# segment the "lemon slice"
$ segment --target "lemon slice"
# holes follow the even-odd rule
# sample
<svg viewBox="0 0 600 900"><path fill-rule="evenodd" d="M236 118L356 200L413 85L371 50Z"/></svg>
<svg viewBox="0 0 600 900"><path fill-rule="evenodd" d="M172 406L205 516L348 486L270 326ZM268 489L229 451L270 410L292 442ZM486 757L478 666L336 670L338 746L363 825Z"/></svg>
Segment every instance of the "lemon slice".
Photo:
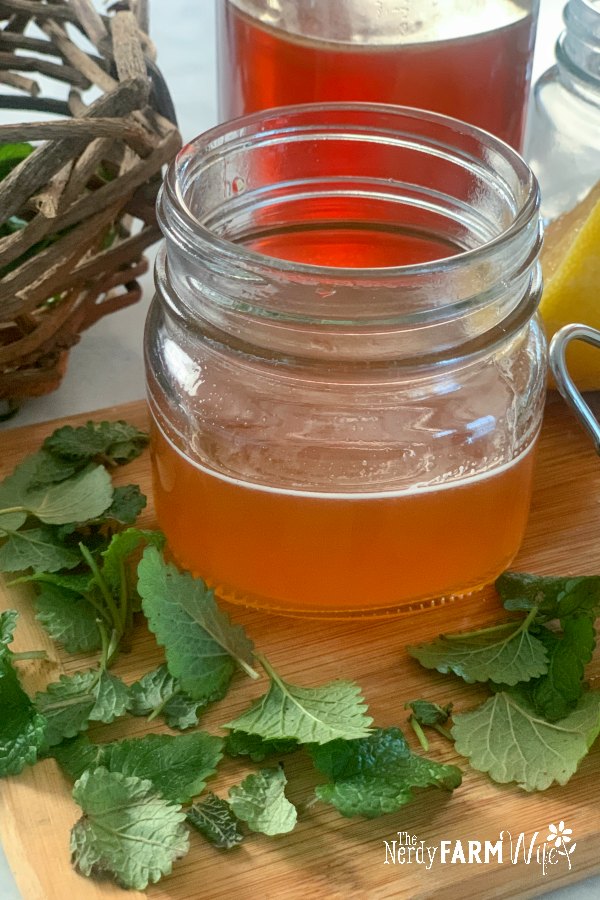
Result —
<svg viewBox="0 0 600 900"><path fill-rule="evenodd" d="M568 212L557 218L547 227L541 257L544 285L540 309L546 328L548 339L563 325L574 322L581 323L600 329L600 182L598 182L581 202ZM591 390L600 389L600 351L580 342L570 344L567 353L567 364L571 375L581 390Z"/></svg>

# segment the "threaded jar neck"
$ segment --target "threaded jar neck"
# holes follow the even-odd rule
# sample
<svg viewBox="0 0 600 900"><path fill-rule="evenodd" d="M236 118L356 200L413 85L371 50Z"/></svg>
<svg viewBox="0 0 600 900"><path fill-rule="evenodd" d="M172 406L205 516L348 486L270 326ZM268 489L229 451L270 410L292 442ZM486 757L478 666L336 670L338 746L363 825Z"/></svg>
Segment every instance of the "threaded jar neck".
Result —
<svg viewBox="0 0 600 900"><path fill-rule="evenodd" d="M600 103L600 0L569 0L563 12L563 17L566 27L559 37L556 46L556 58L561 73L577 91L593 102Z"/></svg>
<svg viewBox="0 0 600 900"><path fill-rule="evenodd" d="M509 146L476 128L436 114L404 108L361 104L313 104L261 112L218 127L185 146L169 169L157 208L167 247L157 267L157 289L176 314L214 339L249 349L254 353L340 361L417 360L424 357L457 358L506 338L531 318L538 300L540 231L538 185L524 162ZM330 240L333 233L342 232L350 243L361 233L434 241L443 249L431 259L403 264L361 267L314 264L304 252L310 241ZM303 247L301 256L284 258L259 251L290 235Z"/></svg>

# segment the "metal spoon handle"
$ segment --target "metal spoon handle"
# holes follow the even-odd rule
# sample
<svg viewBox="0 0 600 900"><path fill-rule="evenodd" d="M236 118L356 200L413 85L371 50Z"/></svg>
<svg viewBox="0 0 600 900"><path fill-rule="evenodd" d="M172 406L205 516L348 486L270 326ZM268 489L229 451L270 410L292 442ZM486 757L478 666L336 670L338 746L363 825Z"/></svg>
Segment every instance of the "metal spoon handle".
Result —
<svg viewBox="0 0 600 900"><path fill-rule="evenodd" d="M600 349L600 331L582 324L570 324L561 328L553 337L550 343L549 354L550 367L560 394L571 407L586 429L591 437L597 454L600 455L600 426L590 407L575 384L568 370L566 362L566 350L569 343L575 340L580 340Z"/></svg>

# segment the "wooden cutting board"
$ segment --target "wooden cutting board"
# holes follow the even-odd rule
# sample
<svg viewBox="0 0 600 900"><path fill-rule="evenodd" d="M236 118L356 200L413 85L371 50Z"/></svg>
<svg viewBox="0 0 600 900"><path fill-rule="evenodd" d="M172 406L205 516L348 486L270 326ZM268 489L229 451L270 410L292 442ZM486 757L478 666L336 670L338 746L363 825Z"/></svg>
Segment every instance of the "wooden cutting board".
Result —
<svg viewBox="0 0 600 900"><path fill-rule="evenodd" d="M600 740L568 785L529 795L513 786L499 786L469 768L445 740L433 734L430 753L434 759L463 765L464 785L452 795L437 791L425 792L399 812L375 820L345 819L321 802L304 810L316 778L303 754L285 758L289 797L300 807L299 824L292 834L273 838L250 834L241 847L229 852L218 851L193 834L189 856L175 864L173 874L146 891L152 900L241 897L245 900L335 898L456 898L529 897L600 872ZM405 725L404 702L417 697L453 703L459 712L477 704L486 696L483 688L423 670L403 649L406 644L429 640L444 630L451 631L492 623L502 616L493 589L438 608L384 621L339 622L301 621L230 607L232 617L245 625L258 647L288 680L312 686L339 677L355 679L362 687L376 725ZM600 572L600 463L585 435L557 396L550 396L539 453L532 511L525 542L513 568L544 574L591 574ZM16 777L0 781L0 837L24 900L105 900L147 896L78 876L69 866L69 830L80 814L70 797L69 785L52 760L45 760ZM563 860L545 871L536 861L511 863L505 851L503 863L440 864L440 848L429 872L419 863L386 864L385 844L404 832L432 847L443 841L497 841L502 830L544 842L549 824L564 821L577 841L570 872ZM57 654L34 619L28 589L5 589L0 592L0 608L16 607L23 613L17 632L17 649L49 648L52 662L27 664L26 683L31 690L89 663L87 659ZM0 475L7 474L24 454L34 450L59 422L0 433ZM241 711L266 688L239 675L228 697L205 714L202 726L212 731ZM163 661L151 635L138 628L131 653L122 656L114 670L130 682ZM127 717L113 725L96 728L92 736L102 741L160 730L163 726ZM144 427L147 419L143 402L94 413L93 419L124 418ZM246 767L227 760L210 787L222 795L246 774ZM150 496L148 454L118 472L120 481L138 482ZM600 654L591 665L592 681L600 681ZM155 526L151 501L143 519L144 525ZM79 425L90 416L69 419Z"/></svg>

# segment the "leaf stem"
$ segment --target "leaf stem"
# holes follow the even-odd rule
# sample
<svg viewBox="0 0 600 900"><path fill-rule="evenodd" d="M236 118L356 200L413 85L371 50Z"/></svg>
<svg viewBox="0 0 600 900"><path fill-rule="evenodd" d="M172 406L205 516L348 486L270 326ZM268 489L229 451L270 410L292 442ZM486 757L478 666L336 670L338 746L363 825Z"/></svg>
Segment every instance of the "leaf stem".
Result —
<svg viewBox="0 0 600 900"><path fill-rule="evenodd" d="M13 507L9 507L0 509L0 515L6 515L23 512L29 512L29 510L22 506L15 506Z"/></svg>
<svg viewBox="0 0 600 900"><path fill-rule="evenodd" d="M277 684L283 689L284 687L280 678L264 656L260 654L256 654L256 658L271 680L272 680Z"/></svg>
<svg viewBox="0 0 600 900"><path fill-rule="evenodd" d="M439 724L435 724L430 727L432 727L442 736L453 743L454 739L450 731Z"/></svg>
<svg viewBox="0 0 600 900"><path fill-rule="evenodd" d="M411 715L408 720L413 729L422 748L426 753L429 749L429 742L419 722L415 716Z"/></svg>
<svg viewBox="0 0 600 900"><path fill-rule="evenodd" d="M128 609L129 605L128 598L128 587L124 560L122 558L119 563L120 588L119 592L120 610L120 622L121 632L125 633L129 616L128 615Z"/></svg>
<svg viewBox="0 0 600 900"><path fill-rule="evenodd" d="M175 687L170 695L162 700L152 711L145 721L150 722L159 716L169 702L176 694L181 693L180 687Z"/></svg>
<svg viewBox="0 0 600 900"><path fill-rule="evenodd" d="M92 555L87 547L80 541L79 547L83 557L91 570L95 581L105 601L112 618L112 623L117 631L121 626L121 616L113 597Z"/></svg>
<svg viewBox="0 0 600 900"><path fill-rule="evenodd" d="M42 659L47 660L48 658L47 652L44 650L33 650L29 651L26 651L14 653L11 654L11 660L16 661L38 659Z"/></svg>
<svg viewBox="0 0 600 900"><path fill-rule="evenodd" d="M464 640L489 634L510 628L515 628L517 623L514 621L504 623L467 632L463 632L443 634L442 636L444 640Z"/></svg>
<svg viewBox="0 0 600 900"><path fill-rule="evenodd" d="M523 621L519 630L519 631L523 632L527 630L535 618L540 608L535 605L530 611L527 616Z"/></svg>
<svg viewBox="0 0 600 900"><path fill-rule="evenodd" d="M460 640L469 639L485 635L512 628L515 629L515 635L527 630L539 611L539 607L535 606L529 612L527 616L523 619L518 627L516 620L468 632L451 633L441 635L446 640Z"/></svg>
<svg viewBox="0 0 600 900"><path fill-rule="evenodd" d="M105 625L101 620L97 620L97 624L101 640L101 654L100 665L101 669L106 670L108 663L109 641Z"/></svg>

